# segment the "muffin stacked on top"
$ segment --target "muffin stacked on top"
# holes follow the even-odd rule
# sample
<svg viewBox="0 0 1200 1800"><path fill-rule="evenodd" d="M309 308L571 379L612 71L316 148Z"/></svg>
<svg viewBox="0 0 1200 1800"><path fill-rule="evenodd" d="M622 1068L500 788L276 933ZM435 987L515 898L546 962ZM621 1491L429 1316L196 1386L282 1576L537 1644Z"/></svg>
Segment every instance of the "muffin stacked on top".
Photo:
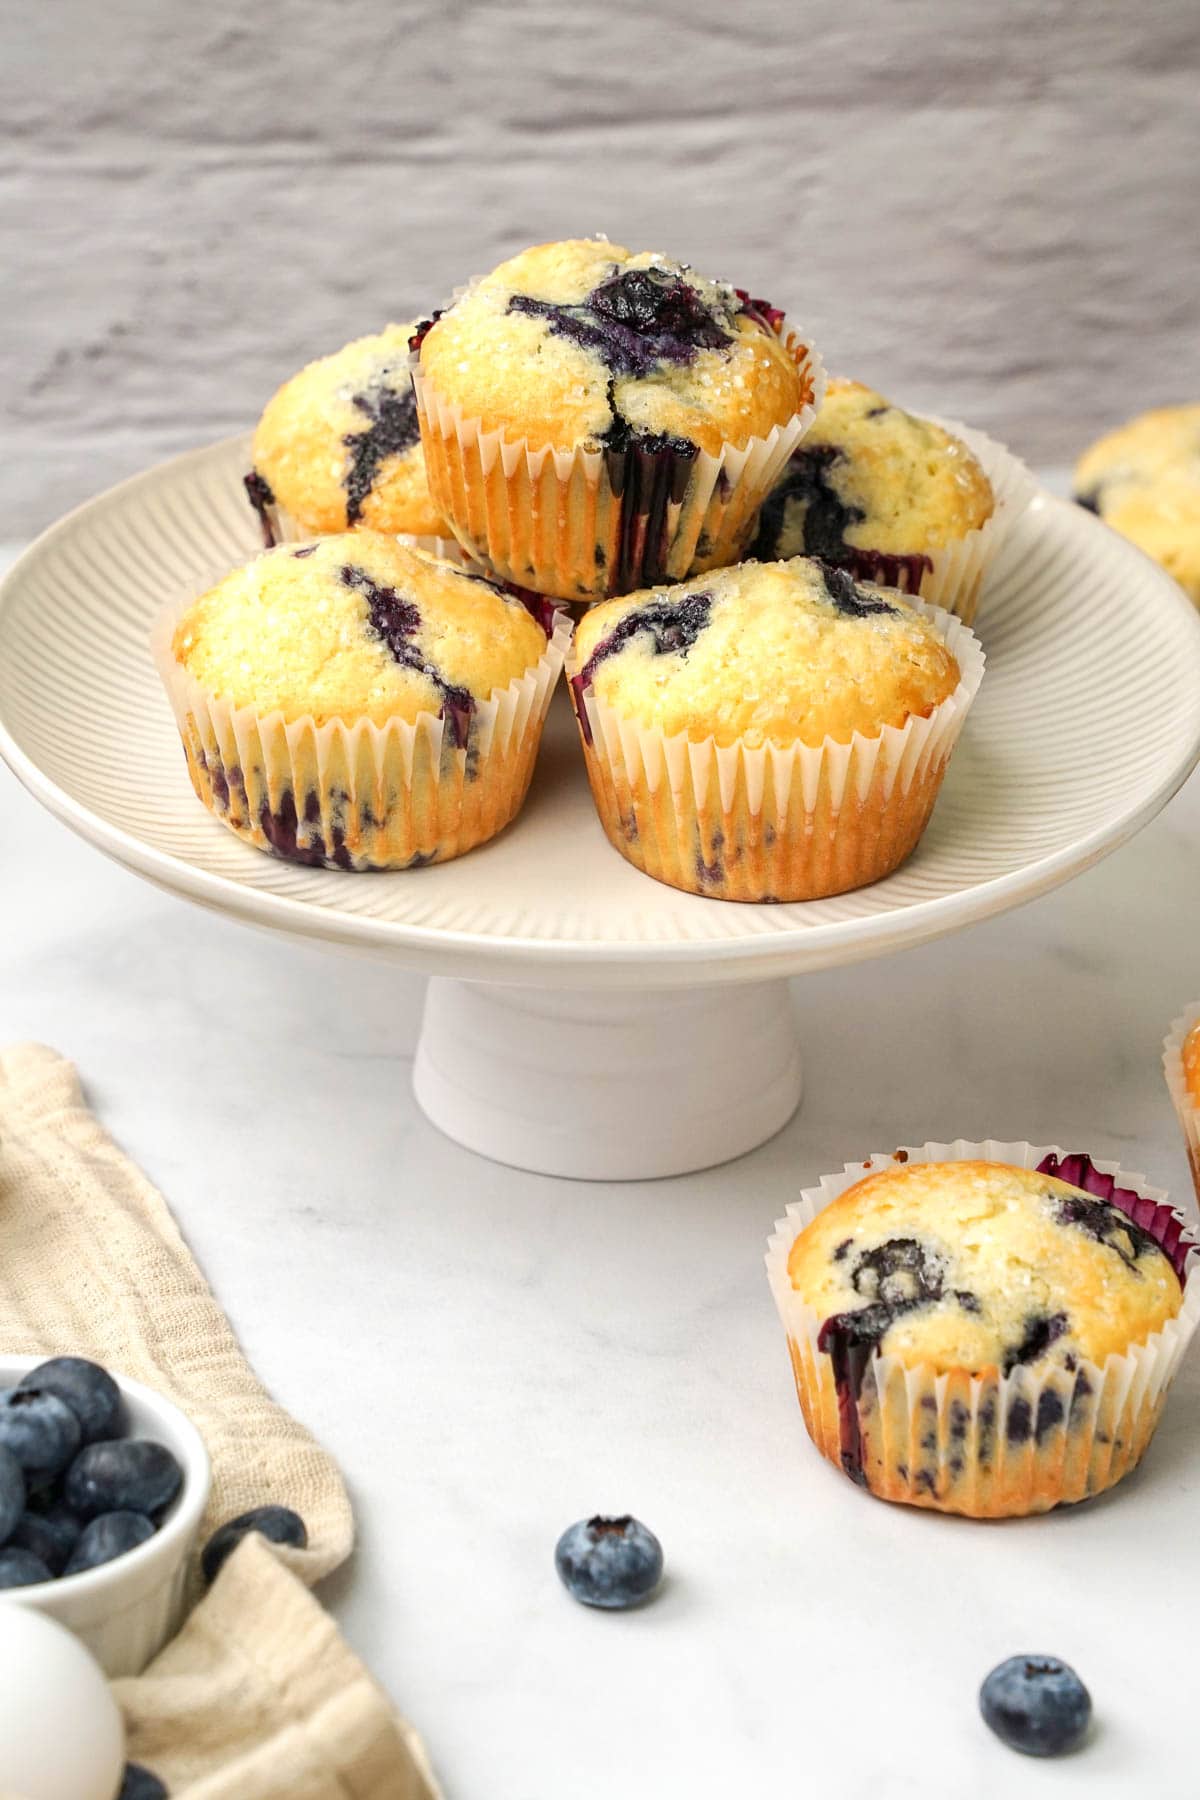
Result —
<svg viewBox="0 0 1200 1800"><path fill-rule="evenodd" d="M824 375L812 347L787 330L777 309L654 252L636 254L603 240L574 240L528 249L473 285L418 335L413 372L431 489L463 546L510 580L568 601L591 601L733 561L745 547L760 502L820 403Z"/></svg>

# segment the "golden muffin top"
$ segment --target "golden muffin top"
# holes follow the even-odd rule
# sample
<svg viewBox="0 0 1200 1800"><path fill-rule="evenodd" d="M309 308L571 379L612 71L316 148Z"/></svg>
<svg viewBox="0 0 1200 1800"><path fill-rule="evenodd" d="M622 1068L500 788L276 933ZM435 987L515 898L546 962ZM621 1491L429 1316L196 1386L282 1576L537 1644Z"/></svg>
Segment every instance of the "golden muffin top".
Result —
<svg viewBox="0 0 1200 1800"><path fill-rule="evenodd" d="M1076 500L1093 511L1162 565L1200 605L1200 403L1160 408L1143 413L1094 443L1076 465L1073 486Z"/></svg>
<svg viewBox="0 0 1200 1800"><path fill-rule="evenodd" d="M280 710L288 720L311 714L319 724L331 719L414 720L422 713L442 714L453 744L465 744L476 704L535 666L546 649L546 634L522 603L486 580L368 530L327 537L307 546L280 545L238 569L187 607L175 628L172 647L177 661L208 691L235 706L251 705L261 712Z"/></svg>
<svg viewBox="0 0 1200 1800"><path fill-rule="evenodd" d="M858 381L832 379L814 423L792 455L762 509L753 553L762 557L812 554L862 575L871 573L863 552L924 564L927 553L983 525L994 511L994 494L984 470L965 444L933 422L908 413ZM918 566L904 585L916 592L922 570Z"/></svg>
<svg viewBox="0 0 1200 1800"><path fill-rule="evenodd" d="M413 324L389 324L382 332L357 339L335 353L312 362L284 384L269 401L252 440L254 468L279 504L313 535L343 531L356 525L387 532L450 536L428 493L408 362Z"/></svg>
<svg viewBox="0 0 1200 1800"><path fill-rule="evenodd" d="M685 732L696 741L714 735L718 743L821 745L827 736L848 744L855 732L876 737L885 725L902 726L913 716L926 715L955 691L960 679L959 665L934 625L894 591L855 582L844 572L806 558L770 563L749 562L705 574L666 589L641 592L596 605L578 622L571 657L572 680L621 714L671 734Z"/></svg>
<svg viewBox="0 0 1200 1800"><path fill-rule="evenodd" d="M739 447L785 423L812 399L811 388L773 330L774 309L657 253L633 253L608 241L587 239L540 245L512 258L473 285L431 324L420 345L420 369L444 399L461 407L463 414L530 446L624 450L647 436L678 439L715 454L728 442Z"/></svg>
<svg viewBox="0 0 1200 1800"><path fill-rule="evenodd" d="M1117 1204L1047 1173L983 1161L910 1165L878 1172L852 1186L808 1224L793 1243L787 1264L791 1285L822 1320L822 1348L836 1340L937 1369L1009 1373L1018 1366L1074 1368L1082 1358L1098 1363L1145 1340L1181 1309L1181 1285L1170 1257ZM1071 1158L1063 1165L1120 1195L1084 1158Z"/></svg>

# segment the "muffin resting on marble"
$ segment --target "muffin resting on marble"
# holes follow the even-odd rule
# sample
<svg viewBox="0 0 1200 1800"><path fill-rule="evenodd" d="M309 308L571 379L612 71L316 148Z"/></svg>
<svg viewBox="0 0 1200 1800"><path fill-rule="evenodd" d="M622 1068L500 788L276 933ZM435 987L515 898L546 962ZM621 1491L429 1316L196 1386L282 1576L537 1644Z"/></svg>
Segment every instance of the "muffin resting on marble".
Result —
<svg viewBox="0 0 1200 1800"><path fill-rule="evenodd" d="M253 470L246 479L247 493L262 521L267 542L299 540L358 527L422 538L449 538L449 530L429 496L409 366L409 341L415 328L411 323L390 325L310 364L286 382L269 401L253 436Z"/></svg>
<svg viewBox="0 0 1200 1800"><path fill-rule="evenodd" d="M1158 562L1181 585L1195 604L1200 605L1200 403L1158 408L1139 415L1094 443L1076 465L1073 486L1076 501L1094 512Z"/></svg>
<svg viewBox="0 0 1200 1800"><path fill-rule="evenodd" d="M994 517L995 501L988 475L965 444L937 424L901 409L862 383L833 378L814 423L792 455L762 509L751 553L763 559L808 554L845 569L858 579L876 581L915 594L927 591L939 557L950 546L981 530ZM969 617L974 606L954 608L951 596L938 596L940 603Z"/></svg>
<svg viewBox="0 0 1200 1800"><path fill-rule="evenodd" d="M455 857L497 833L520 808L532 772L545 713L561 663L566 626L556 625L553 640L524 605L489 581L365 529L267 551L160 624L154 649L176 711L195 792L239 837L293 861L346 869L410 867Z"/></svg>
<svg viewBox="0 0 1200 1800"><path fill-rule="evenodd" d="M1034 1170L986 1161L915 1163L869 1174L816 1214L792 1243L785 1266L790 1287L816 1321L815 1348L791 1341L801 1401L809 1431L823 1453L876 1495L949 1510L992 1516L1036 1510L1106 1488L1138 1460L1152 1431L1162 1397L1131 1396L1127 1380L1101 1381L1106 1362L1146 1343L1181 1312L1183 1258L1175 1216L1102 1175L1086 1157L1049 1158Z"/></svg>
<svg viewBox="0 0 1200 1800"><path fill-rule="evenodd" d="M811 349L786 332L778 309L656 253L634 253L604 240L573 240L530 248L476 282L418 333L414 371L431 491L466 549L516 583L569 600L590 600L733 560L752 527L754 514L820 398L821 368Z"/></svg>
<svg viewBox="0 0 1200 1800"><path fill-rule="evenodd" d="M634 594L593 608L578 622L569 660L570 683L595 802L609 840L635 866L677 887L708 896L760 901L812 898L873 882L908 856L928 820L954 741L982 672L982 659L966 627L916 610L899 592L856 582L846 573L808 558L771 563L746 562L667 589Z"/></svg>

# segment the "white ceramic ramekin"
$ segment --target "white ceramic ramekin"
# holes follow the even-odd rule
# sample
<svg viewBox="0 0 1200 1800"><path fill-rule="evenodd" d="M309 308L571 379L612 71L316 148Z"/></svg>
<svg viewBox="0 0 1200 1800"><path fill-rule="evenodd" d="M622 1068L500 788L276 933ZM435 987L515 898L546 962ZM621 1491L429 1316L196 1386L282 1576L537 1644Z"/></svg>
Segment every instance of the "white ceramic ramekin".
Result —
<svg viewBox="0 0 1200 1800"><path fill-rule="evenodd" d="M112 1371L124 1400L128 1436L153 1439L171 1449L183 1468L182 1490L150 1540L118 1558L93 1570L28 1587L2 1591L0 1601L26 1605L65 1625L85 1644L111 1678L138 1674L177 1631L183 1620L188 1561L209 1496L212 1469L200 1432L176 1406L146 1386ZM48 1359L43 1356L0 1356L0 1388L15 1385L22 1376Z"/></svg>

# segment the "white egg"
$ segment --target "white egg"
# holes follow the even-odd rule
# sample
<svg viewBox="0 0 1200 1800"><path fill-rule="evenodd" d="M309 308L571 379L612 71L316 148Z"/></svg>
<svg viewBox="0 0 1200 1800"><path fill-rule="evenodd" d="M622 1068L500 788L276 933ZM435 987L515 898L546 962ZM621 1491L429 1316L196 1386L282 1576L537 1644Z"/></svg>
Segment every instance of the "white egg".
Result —
<svg viewBox="0 0 1200 1800"><path fill-rule="evenodd" d="M122 1782L125 1758L123 1722L102 1671L84 1646L61 1625L5 1595L0 1601L0 1795L26 1800L114 1800Z"/></svg>

